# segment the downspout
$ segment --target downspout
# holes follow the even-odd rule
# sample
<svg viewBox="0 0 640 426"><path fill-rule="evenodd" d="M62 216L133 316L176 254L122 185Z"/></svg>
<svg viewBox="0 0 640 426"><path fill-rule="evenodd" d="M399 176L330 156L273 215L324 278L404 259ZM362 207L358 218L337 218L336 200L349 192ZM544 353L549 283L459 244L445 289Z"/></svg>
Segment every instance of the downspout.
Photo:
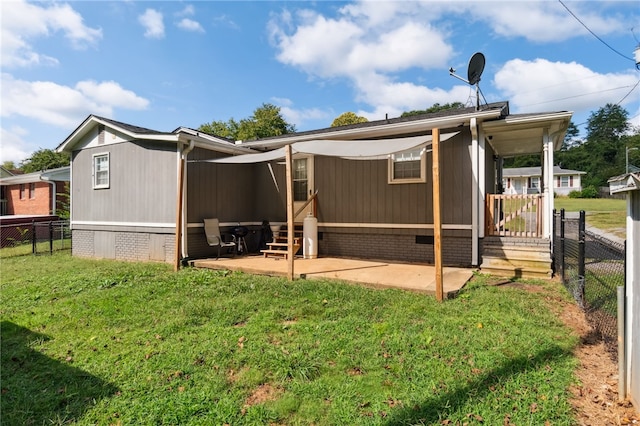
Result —
<svg viewBox="0 0 640 426"><path fill-rule="evenodd" d="M187 187L187 157L190 152L195 148L195 143L193 139L190 139L187 147L183 149L181 161L184 161L183 177L182 206L182 221L181 225L182 229L181 241L182 251L182 259L188 258L188 253L187 244L188 240L187 235L187 221L186 216L187 210L186 205L187 197L186 193Z"/></svg>
<svg viewBox="0 0 640 426"><path fill-rule="evenodd" d="M41 176L40 175L40 180L45 182L51 185L52 192L51 211L51 215L55 215L56 213L56 189L57 189L55 180L54 182L45 177Z"/></svg>

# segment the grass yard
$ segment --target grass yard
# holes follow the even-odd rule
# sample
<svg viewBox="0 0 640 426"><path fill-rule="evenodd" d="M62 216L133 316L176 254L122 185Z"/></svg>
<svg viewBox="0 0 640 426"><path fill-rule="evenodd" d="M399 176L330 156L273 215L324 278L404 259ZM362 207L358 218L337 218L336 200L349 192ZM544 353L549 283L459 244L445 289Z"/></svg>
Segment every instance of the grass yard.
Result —
<svg viewBox="0 0 640 426"><path fill-rule="evenodd" d="M283 279L192 269L173 273L167 265L72 259L67 252L46 256L26 256L3 259L1 282L1 411L3 424L206 425L274 424L281 425L401 425L405 424L566 425L575 423L567 389L575 382L576 361L571 352L579 340L552 312L567 296L559 284L540 282L535 292L514 286L489 286L485 276L476 276L457 298L440 304L431 297L398 290L376 290L329 281L301 280L290 283Z"/></svg>
<svg viewBox="0 0 640 426"><path fill-rule="evenodd" d="M554 207L558 211L563 208L568 212L578 212L583 209L586 213L586 222L590 226L607 231L616 235L621 238L626 238L626 200L610 199L573 199L566 197L559 197L554 199Z"/></svg>

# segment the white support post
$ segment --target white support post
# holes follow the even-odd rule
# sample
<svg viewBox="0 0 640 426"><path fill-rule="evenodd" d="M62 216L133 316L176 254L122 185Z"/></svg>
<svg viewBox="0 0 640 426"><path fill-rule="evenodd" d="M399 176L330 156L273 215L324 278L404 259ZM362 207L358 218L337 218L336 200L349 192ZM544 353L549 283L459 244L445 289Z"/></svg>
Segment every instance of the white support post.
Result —
<svg viewBox="0 0 640 426"><path fill-rule="evenodd" d="M480 126L478 134L478 176L479 198L478 202L481 207L478 212L479 222L479 238L484 238L485 234L485 217L486 195L486 144L484 132Z"/></svg>
<svg viewBox="0 0 640 426"><path fill-rule="evenodd" d="M553 142L549 135L548 129L544 129L543 136L543 169L544 205L543 226L542 231L545 238L553 239L552 232L553 209L554 207L553 198Z"/></svg>
<svg viewBox="0 0 640 426"><path fill-rule="evenodd" d="M472 195L472 266L479 266L479 238L480 232L479 228L484 226L480 220L480 211L484 210L484 206L479 206L479 160L478 155L479 151L478 142L478 131L476 118L472 117L470 123L470 128L472 136L472 144L470 148L470 154L472 169L472 183L471 181Z"/></svg>

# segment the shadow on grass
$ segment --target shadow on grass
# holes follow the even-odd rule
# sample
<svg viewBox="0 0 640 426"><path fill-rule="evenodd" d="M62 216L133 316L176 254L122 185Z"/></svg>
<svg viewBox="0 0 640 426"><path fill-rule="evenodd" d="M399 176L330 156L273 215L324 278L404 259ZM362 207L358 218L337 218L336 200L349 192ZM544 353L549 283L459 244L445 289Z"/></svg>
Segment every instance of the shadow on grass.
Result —
<svg viewBox="0 0 640 426"><path fill-rule="evenodd" d="M547 350L539 352L532 358L524 356L513 359L479 377L465 386L427 399L422 404L390 412L386 425L391 426L423 424L439 424L457 411L471 396L475 400L488 397L491 392L491 388L507 381L513 376L524 372L543 368L550 362L572 356L570 352L556 346Z"/></svg>
<svg viewBox="0 0 640 426"><path fill-rule="evenodd" d="M2 341L0 348L0 376L1 390L0 407L2 415L2 423L7 425L54 424L70 423L79 419L87 409L94 405L97 400L115 394L118 388L102 380L64 362L58 361L31 349L30 344L48 340L47 336L37 333L8 321L1 321L0 328Z"/></svg>

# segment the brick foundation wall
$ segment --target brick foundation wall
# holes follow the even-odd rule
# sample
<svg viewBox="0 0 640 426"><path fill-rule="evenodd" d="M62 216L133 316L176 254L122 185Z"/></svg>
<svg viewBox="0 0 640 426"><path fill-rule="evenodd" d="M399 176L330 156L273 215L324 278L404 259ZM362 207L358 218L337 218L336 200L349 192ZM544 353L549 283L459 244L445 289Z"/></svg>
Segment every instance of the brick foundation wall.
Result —
<svg viewBox="0 0 640 426"><path fill-rule="evenodd" d="M115 255L114 259L118 260L133 261L160 261L169 263L174 261L175 243L175 236L172 234L157 234L130 232L113 232L114 242L114 247L110 247ZM96 250L95 243L95 231L89 230L72 230L72 252L74 256L83 257L95 257Z"/></svg>
<svg viewBox="0 0 640 426"><path fill-rule="evenodd" d="M72 230L72 252L73 256L84 257L94 257L94 235L93 231L81 230Z"/></svg>
<svg viewBox="0 0 640 426"><path fill-rule="evenodd" d="M377 260L402 261L407 262L434 263L434 244L417 244L415 235L380 234L366 233L350 233L322 232L322 238L319 242L319 255L329 256L350 257ZM471 265L472 241L471 237L444 236L442 243L443 263L447 266L458 266L467 267Z"/></svg>

